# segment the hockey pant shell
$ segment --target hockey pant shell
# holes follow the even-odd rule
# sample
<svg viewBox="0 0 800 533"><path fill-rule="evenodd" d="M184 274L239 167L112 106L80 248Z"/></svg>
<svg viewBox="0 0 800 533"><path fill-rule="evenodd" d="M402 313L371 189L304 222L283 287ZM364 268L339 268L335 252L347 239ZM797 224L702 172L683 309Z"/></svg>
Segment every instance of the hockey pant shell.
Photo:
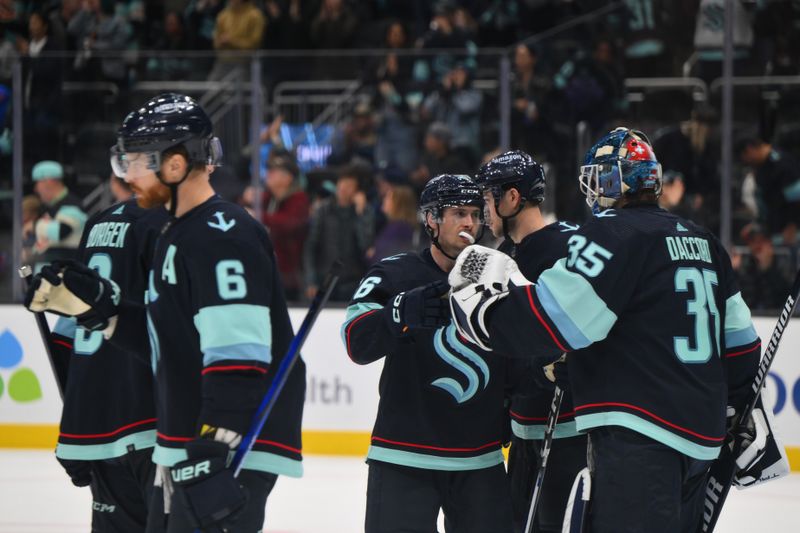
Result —
<svg viewBox="0 0 800 533"><path fill-rule="evenodd" d="M91 491L92 495L92 519L91 532L96 533L142 533L147 522L149 505L152 496L155 467L151 460L152 448L136 450L114 459L91 461L92 475Z"/></svg>
<svg viewBox="0 0 800 533"><path fill-rule="evenodd" d="M511 511L508 478L503 464L483 469L464 471L441 471L416 468L375 461L368 461L369 466L365 528L366 533L436 533L439 509L445 513L445 533L511 533Z"/></svg>
<svg viewBox="0 0 800 533"><path fill-rule="evenodd" d="M573 482L579 471L586 466L587 438L584 434L573 437L563 438L553 440L536 515L536 531L543 533L561 533L565 509ZM509 475L511 483L511 499L515 533L522 532L526 524L533 488L538 472L538 467L543 440L526 440L513 436L508 458Z"/></svg>
<svg viewBox="0 0 800 533"><path fill-rule="evenodd" d="M592 488L589 519L591 533L691 533L695 531L702 511L707 470L711 462L692 458L646 436L622 427L609 426L593 429L589 433L588 460L592 478Z"/></svg>
<svg viewBox="0 0 800 533"><path fill-rule="evenodd" d="M274 487L278 476L270 473L247 470L242 470L237 478L247 494L247 501L243 509L237 513L234 522L226 525L230 533L257 533L262 530L265 519L265 509L268 496ZM164 496L162 487L155 487L153 494L151 519L148 523L146 533L192 533L196 531L178 498L172 497L171 509L168 515L164 515Z"/></svg>

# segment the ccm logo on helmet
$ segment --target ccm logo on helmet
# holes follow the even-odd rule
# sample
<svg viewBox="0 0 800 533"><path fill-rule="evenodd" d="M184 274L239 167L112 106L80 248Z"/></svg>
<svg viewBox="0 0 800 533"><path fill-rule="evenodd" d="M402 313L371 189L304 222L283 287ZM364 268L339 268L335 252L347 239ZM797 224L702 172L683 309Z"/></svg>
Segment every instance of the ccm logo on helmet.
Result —
<svg viewBox="0 0 800 533"><path fill-rule="evenodd" d="M210 475L210 461L206 460L195 465L183 467L177 470L173 470L171 473L173 480L178 483L187 481L200 476L202 474Z"/></svg>

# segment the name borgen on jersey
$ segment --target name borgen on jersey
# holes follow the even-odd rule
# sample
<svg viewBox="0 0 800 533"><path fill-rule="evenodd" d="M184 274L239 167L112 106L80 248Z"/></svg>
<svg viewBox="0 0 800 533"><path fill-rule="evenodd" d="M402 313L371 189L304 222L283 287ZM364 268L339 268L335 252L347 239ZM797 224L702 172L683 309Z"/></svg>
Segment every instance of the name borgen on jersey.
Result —
<svg viewBox="0 0 800 533"><path fill-rule="evenodd" d="M214 196L170 223L158 240L148 293L148 327L150 332L159 403L158 438L153 461L168 467L187 458L183 443L196 438L201 423L245 433L267 387L285 354L293 334L276 266L273 248L265 229L241 208ZM243 468L296 477L302 476L300 423L304 399L305 367L302 358L294 367L270 418L244 462ZM263 376L257 389L252 388L253 373Z"/></svg>
<svg viewBox="0 0 800 533"><path fill-rule="evenodd" d="M153 392L153 378L146 353L135 354L125 353L105 340L101 332L92 332L76 326L74 318L60 317L53 330L54 342L72 347L56 454L58 458L78 460L102 460L121 456L133 450L153 447L156 439L156 419ZM158 233L168 217L164 209L145 210L137 206L134 199L110 207L92 217L87 224L79 245L77 259L118 284L130 299L143 306L146 278ZM128 334L120 327L121 335Z"/></svg>

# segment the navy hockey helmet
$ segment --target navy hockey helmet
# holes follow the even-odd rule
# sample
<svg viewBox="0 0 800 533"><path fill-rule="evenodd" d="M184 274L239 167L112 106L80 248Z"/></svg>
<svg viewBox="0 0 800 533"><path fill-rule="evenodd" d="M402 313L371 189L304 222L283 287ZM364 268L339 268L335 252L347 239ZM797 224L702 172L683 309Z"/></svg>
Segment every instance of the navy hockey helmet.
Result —
<svg viewBox="0 0 800 533"><path fill-rule="evenodd" d="M662 170L653 151L651 143L645 134L639 131L625 128L616 128L600 139L587 153L579 176L580 188L585 195L587 203L595 212L612 207L615 201L624 195L634 194L644 190L652 190L656 195L660 194L662 182Z"/></svg>
<svg viewBox="0 0 800 533"><path fill-rule="evenodd" d="M443 174L435 177L426 184L420 196L420 213L425 230L429 236L433 245L441 251L448 258L455 260L456 258L445 251L438 240L439 234L428 224L427 213L431 213L435 221L441 222L445 208L452 207L473 206L479 208L479 216L481 220L480 230L474 241L480 241L483 234L483 213L484 201L481 191L470 177L466 175Z"/></svg>
<svg viewBox="0 0 800 533"><path fill-rule="evenodd" d="M436 220L440 220L444 209L448 207L471 206L483 208L484 202L480 189L468 175L443 174L430 179L425 186L420 196L420 212L424 219L426 213L430 212Z"/></svg>
<svg viewBox="0 0 800 533"><path fill-rule="evenodd" d="M516 188L525 200L537 205L543 201L545 192L545 174L542 166L538 163L527 153L517 150L512 150L504 153L493 158L479 169L474 180L481 190L490 191L495 200L499 200L507 188Z"/></svg>
<svg viewBox="0 0 800 533"><path fill-rule="evenodd" d="M213 136L213 129L211 121L203 109L190 97L174 93L164 93L153 98L140 108L127 115L117 133L117 143L111 148L111 163L115 173L121 177L125 176L131 163L128 154L144 154L147 168L159 175L162 154L169 149L181 146L187 152L190 168L196 164L216 165L221 161L222 151L219 139Z"/></svg>

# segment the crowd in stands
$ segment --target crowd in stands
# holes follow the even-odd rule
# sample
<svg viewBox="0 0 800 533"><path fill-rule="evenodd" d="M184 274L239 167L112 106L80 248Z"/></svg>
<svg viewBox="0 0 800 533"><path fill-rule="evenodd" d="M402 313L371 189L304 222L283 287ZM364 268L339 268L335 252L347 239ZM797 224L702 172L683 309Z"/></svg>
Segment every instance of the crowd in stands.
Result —
<svg viewBox="0 0 800 533"><path fill-rule="evenodd" d="M268 117L260 140L270 147L260 199L245 185L251 182L248 153L227 153L225 174L235 174L230 197L257 211L272 235L288 296L297 302L313 295L330 263L344 258L346 272L333 299L346 300L368 264L401 251L427 245L427 238L415 218L417 194L429 179L440 173L473 173L484 159L498 150L498 91L477 85L476 80L497 80L501 54L511 58L510 147L525 150L545 164L556 193L544 207L559 217L580 222L587 214L574 184L577 173L577 124L584 124L590 140L614 125L640 126L651 138L666 175L661 205L717 230L719 226L720 151L719 94L711 93L705 102L685 101L686 94L646 95L642 106L627 97L626 78L694 76L709 84L721 74L723 0L627 0L614 9L600 0L448 0L433 2L418 0L64 0L20 1L0 0L0 100L9 99L10 66L16 57L25 58L25 142L26 176L35 162L69 156L52 148L64 144L57 127L72 106L59 91L62 81L100 80L115 84L122 93L139 79L181 80L220 79L246 65L244 55L229 52L307 50L309 57L265 57L264 87L284 79L358 79L362 83L348 116L335 126L328 156L322 169L301 169L293 146L286 142L280 113ZM800 143L781 133L800 123L800 114L760 104L737 104L737 134L733 257L737 266L748 278L751 308L776 308L781 293L798 263L797 220L800 216ZM736 75L800 75L800 7L796 1L735 1ZM797 100L790 88L773 87L788 107ZM212 53L207 61L180 55L191 49ZM598 10L603 14L570 27L571 20ZM41 52L69 51L69 60L54 60ZM355 49L364 54L330 54L332 49ZM137 57L147 49L173 53ZM8 114L0 101L0 119L8 126ZM106 51L126 52L114 58L101 53Z"/></svg>

